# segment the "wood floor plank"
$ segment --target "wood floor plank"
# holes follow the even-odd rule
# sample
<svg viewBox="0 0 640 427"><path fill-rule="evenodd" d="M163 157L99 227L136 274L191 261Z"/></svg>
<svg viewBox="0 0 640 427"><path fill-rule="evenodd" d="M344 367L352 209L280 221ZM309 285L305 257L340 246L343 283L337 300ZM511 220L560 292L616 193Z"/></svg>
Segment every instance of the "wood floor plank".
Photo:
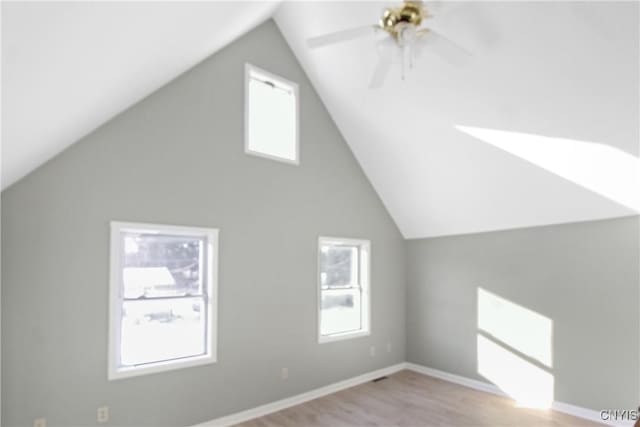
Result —
<svg viewBox="0 0 640 427"><path fill-rule="evenodd" d="M379 382L370 382L354 387L240 424L241 427L351 427L355 426L406 427L597 427L602 425L550 410L536 410L516 407L513 401L507 398L475 390L410 371L401 371Z"/></svg>

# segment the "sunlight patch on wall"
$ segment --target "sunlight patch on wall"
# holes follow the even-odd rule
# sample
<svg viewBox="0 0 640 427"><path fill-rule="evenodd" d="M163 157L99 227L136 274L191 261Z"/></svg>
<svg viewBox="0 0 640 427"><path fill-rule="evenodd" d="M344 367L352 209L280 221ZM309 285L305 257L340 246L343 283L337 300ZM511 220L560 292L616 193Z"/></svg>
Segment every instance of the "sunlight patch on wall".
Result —
<svg viewBox="0 0 640 427"><path fill-rule="evenodd" d="M458 130L521 158L604 197L640 213L640 159L621 150L605 144L492 129L455 125Z"/></svg>
<svg viewBox="0 0 640 427"><path fill-rule="evenodd" d="M478 328L517 351L540 362L548 367L552 367L552 322L549 318L498 296L481 288L478 288Z"/></svg>
<svg viewBox="0 0 640 427"><path fill-rule="evenodd" d="M515 354L509 350L478 333L477 338L478 364L478 373L485 377L516 401L517 406L533 408L549 408L553 402L554 392L554 376Z"/></svg>
<svg viewBox="0 0 640 427"><path fill-rule="evenodd" d="M552 343L553 321L549 318L479 287L477 291L477 363L478 373L497 386L515 401L518 406L536 408L550 408L554 398L554 377L550 372L553 362Z"/></svg>

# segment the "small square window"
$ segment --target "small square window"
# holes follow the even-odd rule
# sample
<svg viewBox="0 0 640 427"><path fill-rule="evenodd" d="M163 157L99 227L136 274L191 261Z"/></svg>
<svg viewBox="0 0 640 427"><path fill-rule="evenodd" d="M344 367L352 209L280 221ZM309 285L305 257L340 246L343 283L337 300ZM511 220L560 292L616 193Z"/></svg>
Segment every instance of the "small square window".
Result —
<svg viewBox="0 0 640 427"><path fill-rule="evenodd" d="M298 117L298 85L294 83L246 63L245 75L245 152L251 154L294 164L299 164Z"/></svg>
<svg viewBox="0 0 640 427"><path fill-rule="evenodd" d="M319 242L319 338L320 343L361 336L369 334L370 312L370 295L369 272L370 242L363 240L320 237Z"/></svg>
<svg viewBox="0 0 640 427"><path fill-rule="evenodd" d="M141 224L129 224L113 222L111 226L111 290L109 378L114 379L215 362L216 336L215 332L216 290L217 230L187 227Z"/></svg>

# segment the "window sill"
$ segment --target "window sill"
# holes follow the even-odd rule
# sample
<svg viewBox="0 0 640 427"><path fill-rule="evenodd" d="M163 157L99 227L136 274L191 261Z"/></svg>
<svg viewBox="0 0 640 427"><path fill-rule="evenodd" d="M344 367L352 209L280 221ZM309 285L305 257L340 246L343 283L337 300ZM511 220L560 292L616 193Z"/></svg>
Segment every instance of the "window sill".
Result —
<svg viewBox="0 0 640 427"><path fill-rule="evenodd" d="M296 166L299 166L300 163L298 158L292 159L287 157L283 157L266 153L264 152L253 150L247 147L245 150L245 154L259 157L271 160L277 161Z"/></svg>
<svg viewBox="0 0 640 427"><path fill-rule="evenodd" d="M364 331L348 332L339 334L329 335L319 335L318 341L320 344L351 339L353 339L370 335L370 331L366 330Z"/></svg>
<svg viewBox="0 0 640 427"><path fill-rule="evenodd" d="M137 367L116 368L110 365L109 372L109 381L116 380L138 376L153 374L181 369L217 363L214 355L204 355L176 361L167 361L144 365Z"/></svg>

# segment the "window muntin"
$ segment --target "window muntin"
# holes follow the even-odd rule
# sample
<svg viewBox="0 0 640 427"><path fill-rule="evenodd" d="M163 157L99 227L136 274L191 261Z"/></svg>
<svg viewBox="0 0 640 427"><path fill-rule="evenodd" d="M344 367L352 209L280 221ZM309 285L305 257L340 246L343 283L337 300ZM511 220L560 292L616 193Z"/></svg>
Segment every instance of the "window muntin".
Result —
<svg viewBox="0 0 640 427"><path fill-rule="evenodd" d="M319 342L325 342L345 338L369 334L370 303L369 280L369 263L370 245L368 241L361 240L330 238L320 237L319 245Z"/></svg>
<svg viewBox="0 0 640 427"><path fill-rule="evenodd" d="M294 83L248 64L245 70L245 105L245 152L260 156L291 163L298 164L299 160L298 125L298 86Z"/></svg>
<svg viewBox="0 0 640 427"><path fill-rule="evenodd" d="M320 245L320 264L321 274L320 272L321 285L323 289L330 289L350 287L359 287L358 273L359 253L359 247L351 245L338 245L326 243Z"/></svg>
<svg viewBox="0 0 640 427"><path fill-rule="evenodd" d="M155 225L112 223L111 247L112 255L111 268L110 373L111 379L215 362L215 314L216 284L217 230Z"/></svg>

